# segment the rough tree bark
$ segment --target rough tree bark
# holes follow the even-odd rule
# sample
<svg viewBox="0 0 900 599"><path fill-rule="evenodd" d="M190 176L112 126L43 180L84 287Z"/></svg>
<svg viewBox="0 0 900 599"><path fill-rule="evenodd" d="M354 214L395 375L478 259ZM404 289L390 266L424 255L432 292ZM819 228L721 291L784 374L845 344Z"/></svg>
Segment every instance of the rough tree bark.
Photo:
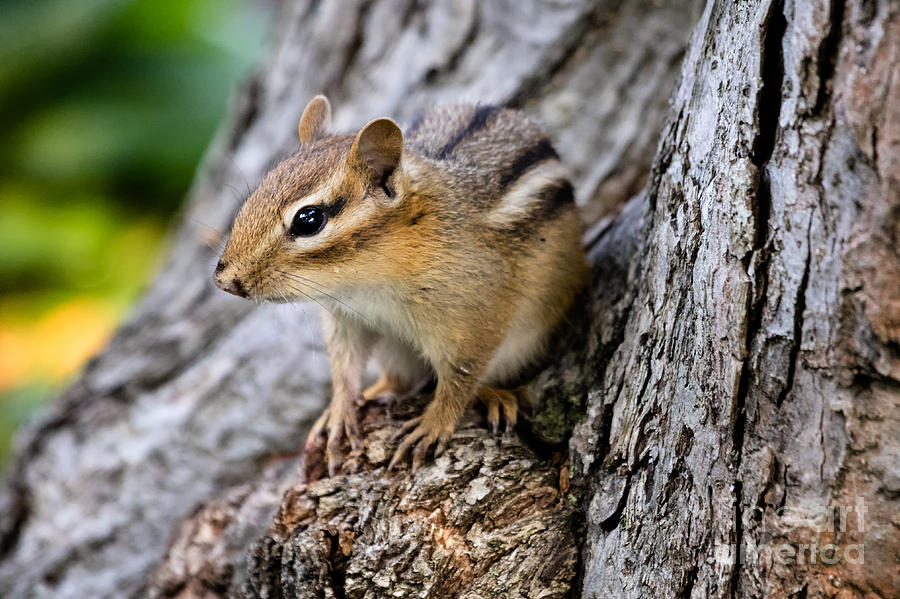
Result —
<svg viewBox="0 0 900 599"><path fill-rule="evenodd" d="M586 596L898 596L898 479L900 339L900 191L898 187L900 7L896 1L788 2L709 2L694 33L648 187L646 223L627 289L629 307L621 344L605 367L604 377L572 442L576 471L587 480L588 522L584 587ZM809 552L786 565L746 555L743 565L735 564L734 546L785 544L796 549L811 544L864 545L864 556L840 554L837 563L810 562ZM797 517L824 507L856 508L860 501L868 511L863 523L853 511L833 530Z"/></svg>
<svg viewBox="0 0 900 599"><path fill-rule="evenodd" d="M401 1L298 3L285 16L281 42L266 69L247 89L195 186L170 261L127 325L46 415L23 433L0 498L0 595L356 597L552 597L897 596L900 495L900 193L898 189L900 8L895 0L708 2L684 2L418 3ZM238 197L293 143L293 129L306 98L321 90L333 97L338 125L349 128L378 113L409 119L425 104L466 98L505 102L525 108L549 124L574 174L590 230L586 239L595 267L592 287L531 388L543 402L520 437L495 441L471 417L444 456L415 475L383 472L396 421L377 408L365 412L366 448L339 478L301 483L294 451L327 392L327 371L316 331L298 310L257 309L212 290L209 279L214 253L203 242L226 229ZM864 546L864 559L842 553L837 562L789 563L748 556L738 564L734 547L769 543L798 548L811 542ZM807 510L833 504L850 517L833 528L799 519ZM691 29L698 20L664 126L665 105ZM600 216L646 185L611 222Z"/></svg>

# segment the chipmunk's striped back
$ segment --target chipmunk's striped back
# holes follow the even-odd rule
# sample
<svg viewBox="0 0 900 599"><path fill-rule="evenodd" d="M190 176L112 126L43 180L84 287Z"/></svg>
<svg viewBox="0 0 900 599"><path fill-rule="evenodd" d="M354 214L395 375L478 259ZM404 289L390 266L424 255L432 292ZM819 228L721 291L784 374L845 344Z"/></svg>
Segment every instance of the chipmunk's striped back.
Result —
<svg viewBox="0 0 900 599"><path fill-rule="evenodd" d="M466 183L465 198L482 210L486 222L498 227L513 226L523 219L551 216L556 210L574 205L573 188L551 142L539 126L518 111L485 104L481 105L459 105L433 108L411 124L406 133L408 146L423 157L436 162L457 179Z"/></svg>

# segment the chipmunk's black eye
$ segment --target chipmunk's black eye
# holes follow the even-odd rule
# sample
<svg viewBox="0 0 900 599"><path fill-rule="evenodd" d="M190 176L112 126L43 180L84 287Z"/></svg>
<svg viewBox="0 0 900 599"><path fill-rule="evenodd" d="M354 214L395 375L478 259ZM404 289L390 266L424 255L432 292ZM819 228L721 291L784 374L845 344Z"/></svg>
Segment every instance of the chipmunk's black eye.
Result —
<svg viewBox="0 0 900 599"><path fill-rule="evenodd" d="M290 229L290 234L294 236L309 236L314 235L321 231L327 220L325 212L319 206L306 206L298 211L294 217Z"/></svg>

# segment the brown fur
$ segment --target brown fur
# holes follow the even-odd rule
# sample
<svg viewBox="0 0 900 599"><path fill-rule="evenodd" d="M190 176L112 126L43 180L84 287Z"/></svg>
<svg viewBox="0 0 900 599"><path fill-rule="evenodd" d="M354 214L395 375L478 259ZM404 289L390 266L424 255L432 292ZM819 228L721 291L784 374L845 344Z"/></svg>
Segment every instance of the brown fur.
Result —
<svg viewBox="0 0 900 599"><path fill-rule="evenodd" d="M332 405L311 433L310 443L316 445L319 433L328 432L327 456L332 474L339 464L341 436L357 441L354 406L362 397L360 378L369 355L374 354L387 380L404 389L431 372L437 375L435 398L422 416L411 421L392 464L412 450L414 464L420 464L431 445L448 441L463 410L475 396L509 398L513 395L484 390L511 384L524 367L536 359L581 286L586 268L580 243L581 227L569 182L561 174L555 151L539 128L519 112L494 107L465 105L433 109L411 127L405 140L392 120L377 118L353 136L326 136L320 129L331 109L317 98L298 128L309 141L271 171L239 212L216 274L217 285L263 300L292 301L312 297L327 307L326 330L334 382ZM294 238L288 233L293 212L311 203L333 211L324 229L313 237Z"/></svg>

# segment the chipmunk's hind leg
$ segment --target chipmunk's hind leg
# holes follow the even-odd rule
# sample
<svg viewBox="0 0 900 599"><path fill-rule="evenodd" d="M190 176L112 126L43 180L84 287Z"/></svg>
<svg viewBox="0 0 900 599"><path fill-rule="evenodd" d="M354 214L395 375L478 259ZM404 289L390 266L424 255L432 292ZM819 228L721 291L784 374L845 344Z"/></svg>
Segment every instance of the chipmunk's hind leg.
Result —
<svg viewBox="0 0 900 599"><path fill-rule="evenodd" d="M487 413L487 419L492 432L496 437L499 433L502 413L502 417L505 422L505 433L511 433L517 423L519 400L516 391L489 387L481 387L477 393L477 399L485 406Z"/></svg>
<svg viewBox="0 0 900 599"><path fill-rule="evenodd" d="M389 403L404 395L410 390L405 380L393 373L387 372L382 372L378 380L372 385L366 388L363 392L363 401L366 402L376 400Z"/></svg>
<svg viewBox="0 0 900 599"><path fill-rule="evenodd" d="M376 400L387 405L415 394L428 384L433 375L431 368L416 350L401 341L387 338L383 338L379 341L374 350L373 354L380 371L380 376L377 382L367 388L363 392L363 402Z"/></svg>

